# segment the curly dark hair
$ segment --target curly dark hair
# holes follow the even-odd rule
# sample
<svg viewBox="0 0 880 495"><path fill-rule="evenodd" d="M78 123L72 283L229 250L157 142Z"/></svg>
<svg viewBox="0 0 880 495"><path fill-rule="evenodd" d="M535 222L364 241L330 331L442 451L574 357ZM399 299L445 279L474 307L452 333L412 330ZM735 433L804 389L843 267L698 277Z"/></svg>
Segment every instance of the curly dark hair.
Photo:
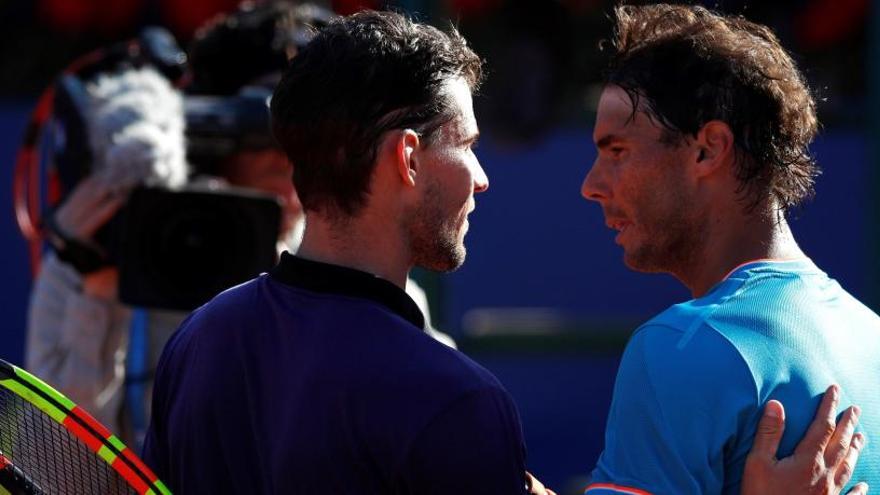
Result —
<svg viewBox="0 0 880 495"><path fill-rule="evenodd" d="M404 15L392 12L366 11L332 21L294 59L275 91L271 103L273 133L294 166L294 181L300 200L306 210L355 215L365 202L379 142L384 133L393 129L412 128L428 146L436 130L454 117L444 84L461 76L475 92L482 78L482 62L453 27L446 33L434 27L414 22Z"/></svg>
<svg viewBox="0 0 880 495"><path fill-rule="evenodd" d="M627 92L635 109L641 109L664 129L664 140L674 145L686 136L694 136L710 120L720 120L730 125L736 144L735 172L745 203L752 209L772 198L785 210L798 205L814 194L814 181L820 172L808 148L818 129L814 97L792 59L770 29L739 16L725 16L698 6L660 5L616 7L616 32L611 44L614 50L605 79L606 83L619 86Z"/></svg>

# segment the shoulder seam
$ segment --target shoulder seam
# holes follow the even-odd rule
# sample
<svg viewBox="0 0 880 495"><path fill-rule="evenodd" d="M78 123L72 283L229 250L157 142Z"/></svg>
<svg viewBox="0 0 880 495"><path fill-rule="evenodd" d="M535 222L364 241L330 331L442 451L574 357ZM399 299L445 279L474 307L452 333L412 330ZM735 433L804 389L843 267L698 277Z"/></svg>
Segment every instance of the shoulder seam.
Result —
<svg viewBox="0 0 880 495"><path fill-rule="evenodd" d="M702 309L699 313L689 325L684 334L677 344L676 348L680 350L684 348L693 337L701 325L706 322L715 311L733 297L738 295L745 291L749 285L749 277L742 279L738 287L728 294L722 296L715 302ZM715 328L707 324L711 328Z"/></svg>

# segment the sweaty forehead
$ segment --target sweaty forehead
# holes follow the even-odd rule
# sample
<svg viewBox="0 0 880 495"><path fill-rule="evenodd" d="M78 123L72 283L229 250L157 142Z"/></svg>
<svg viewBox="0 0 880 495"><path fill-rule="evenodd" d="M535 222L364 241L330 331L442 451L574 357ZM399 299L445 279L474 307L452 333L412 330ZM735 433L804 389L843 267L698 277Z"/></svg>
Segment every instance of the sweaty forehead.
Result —
<svg viewBox="0 0 880 495"><path fill-rule="evenodd" d="M457 78L451 80L444 85L449 102L454 113L453 119L446 125L444 130L450 133L456 137L467 137L478 133L478 126L474 114L471 89L464 78Z"/></svg>
<svg viewBox="0 0 880 495"><path fill-rule="evenodd" d="M633 103L627 92L615 85L607 85L603 91L599 101L594 132L594 140L599 141L609 134L624 135L636 132L655 131L659 132L660 128L655 125L645 112L640 110L633 113Z"/></svg>

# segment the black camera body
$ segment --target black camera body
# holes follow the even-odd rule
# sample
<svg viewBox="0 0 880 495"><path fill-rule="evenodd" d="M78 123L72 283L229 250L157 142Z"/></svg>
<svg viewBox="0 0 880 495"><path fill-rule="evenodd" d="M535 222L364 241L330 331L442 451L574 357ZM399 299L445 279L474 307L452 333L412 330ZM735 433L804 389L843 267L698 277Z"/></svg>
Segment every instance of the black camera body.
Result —
<svg viewBox="0 0 880 495"><path fill-rule="evenodd" d="M281 214L281 207L274 196L242 190L209 191L196 189L177 191L155 188L136 188L121 212L121 228L116 251L120 270L119 295L121 301L135 306L185 310L192 310L225 289L241 283L271 268L276 260Z"/></svg>
<svg viewBox="0 0 880 495"><path fill-rule="evenodd" d="M238 150L249 149L264 149L274 147L275 143L270 130L269 102L272 92L267 88L256 86L248 86L241 89L237 94L228 96L193 95L187 94L184 98L184 108L186 124L187 150L187 157L197 172L208 173L212 171L212 163L220 160Z"/></svg>

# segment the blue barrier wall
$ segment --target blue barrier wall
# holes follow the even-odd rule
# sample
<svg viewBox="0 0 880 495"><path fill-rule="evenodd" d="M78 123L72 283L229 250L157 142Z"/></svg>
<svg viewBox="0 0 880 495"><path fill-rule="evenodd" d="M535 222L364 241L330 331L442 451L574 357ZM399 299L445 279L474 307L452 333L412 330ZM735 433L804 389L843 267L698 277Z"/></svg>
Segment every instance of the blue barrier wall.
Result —
<svg viewBox="0 0 880 495"><path fill-rule="evenodd" d="M27 104L15 102L0 103L0 162L3 166L3 172L0 172L0 271L0 316L0 357L17 364L23 363L24 333L28 295L30 288L30 270L26 244L16 226L12 203L12 180L15 163L15 154L20 142L30 108Z"/></svg>

